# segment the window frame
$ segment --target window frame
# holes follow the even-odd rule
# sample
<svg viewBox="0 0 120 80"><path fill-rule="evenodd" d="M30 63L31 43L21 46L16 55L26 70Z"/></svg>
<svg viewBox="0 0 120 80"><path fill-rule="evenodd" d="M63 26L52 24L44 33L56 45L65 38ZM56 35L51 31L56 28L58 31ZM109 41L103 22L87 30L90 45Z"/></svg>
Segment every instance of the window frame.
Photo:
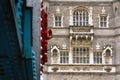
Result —
<svg viewBox="0 0 120 80"><path fill-rule="evenodd" d="M108 25L109 21L108 23L109 17L109 15L105 14L99 14L98 19L99 17L99 28L108 28L109 27Z"/></svg>
<svg viewBox="0 0 120 80"><path fill-rule="evenodd" d="M60 51L60 55L59 59L60 57L60 62L58 63L63 64L69 64L69 51L62 51L64 50Z"/></svg>
<svg viewBox="0 0 120 80"><path fill-rule="evenodd" d="M61 23L62 21L61 16L55 16L55 26L57 27L61 27Z"/></svg>
<svg viewBox="0 0 120 80"><path fill-rule="evenodd" d="M53 14L52 18L53 16L53 27L55 28L59 28L63 27L63 20L64 16L61 14L56 14L58 13L54 14ZM59 17L60 19L56 21L56 17ZM56 24L57 22L57 26Z"/></svg>
<svg viewBox="0 0 120 80"><path fill-rule="evenodd" d="M88 26L89 24L89 14L87 10L85 9L77 9L79 10L75 10L73 13L73 25L76 26Z"/></svg>
<svg viewBox="0 0 120 80"><path fill-rule="evenodd" d="M73 47L73 55L72 56L73 60L73 64L90 64L90 51L89 47ZM86 53L86 54L85 55L85 53Z"/></svg>
<svg viewBox="0 0 120 80"><path fill-rule="evenodd" d="M93 60L94 64L103 64L103 56L102 52L93 52Z"/></svg>

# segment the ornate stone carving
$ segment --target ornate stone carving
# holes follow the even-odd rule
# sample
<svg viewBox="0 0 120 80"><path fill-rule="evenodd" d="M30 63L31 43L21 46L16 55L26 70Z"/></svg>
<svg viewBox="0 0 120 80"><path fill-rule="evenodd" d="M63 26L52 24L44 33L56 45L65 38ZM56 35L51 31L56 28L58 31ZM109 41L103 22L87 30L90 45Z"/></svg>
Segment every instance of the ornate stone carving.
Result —
<svg viewBox="0 0 120 80"><path fill-rule="evenodd" d="M112 67L110 66L105 66L104 69L106 72L110 72L112 69Z"/></svg>

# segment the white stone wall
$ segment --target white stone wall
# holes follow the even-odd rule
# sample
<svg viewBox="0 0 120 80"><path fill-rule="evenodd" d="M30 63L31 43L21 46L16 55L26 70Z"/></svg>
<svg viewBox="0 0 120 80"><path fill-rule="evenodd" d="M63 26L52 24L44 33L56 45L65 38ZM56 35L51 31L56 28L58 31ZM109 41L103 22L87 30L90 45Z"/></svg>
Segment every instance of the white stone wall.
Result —
<svg viewBox="0 0 120 80"><path fill-rule="evenodd" d="M96 2L105 1L115 1L113 0L76 0L73 1L81 2L91 2L89 1L93 2L92 1ZM51 1L72 1L74 0L50 0Z"/></svg>
<svg viewBox="0 0 120 80"><path fill-rule="evenodd" d="M69 33L70 19L70 9L74 10L73 9L80 6L88 8L92 7L92 15L94 30L93 29L94 34L93 45L93 49L96 49L96 44L99 43L100 45L100 49L103 50L103 49L106 45L110 45L114 48L112 48L113 52L112 57L112 64L117 66L114 66L117 68L117 72L120 71L120 66L119 68L120 60L119 62L120 54L120 34L120 15L119 16L120 10L120 3L114 3L116 2L110 3L110 2L114 0L48 0L50 1L49 8L49 28L51 28L53 32L53 37L49 42L49 52L51 55L50 50L50 46L54 45L58 45L61 50L62 48L63 43L66 43L68 49L70 48L69 37L70 34ZM52 73L45 73L45 80L118 80L120 79L119 72L118 74L112 73L98 73L100 72L92 73L61 73L63 72L59 73L54 72ZM56 8L59 7L60 9L60 11L64 17L63 20L63 27L61 28L53 28L53 16L55 12L56 14ZM109 15L109 27L107 28L101 29L103 28L99 28L99 23L98 15L102 13L102 10L104 6L105 12L105 13ZM113 11L115 11L115 7L117 7L117 14ZM106 3L103 2L105 1ZM99 3L100 2L102 3Z"/></svg>

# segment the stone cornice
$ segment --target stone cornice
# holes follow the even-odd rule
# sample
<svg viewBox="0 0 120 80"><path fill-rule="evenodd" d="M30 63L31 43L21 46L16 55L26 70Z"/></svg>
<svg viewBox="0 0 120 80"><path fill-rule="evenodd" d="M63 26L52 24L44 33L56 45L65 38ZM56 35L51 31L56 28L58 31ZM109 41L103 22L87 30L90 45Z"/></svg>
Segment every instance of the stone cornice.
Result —
<svg viewBox="0 0 120 80"><path fill-rule="evenodd" d="M117 35L94 35L94 37L95 37L98 38L96 37L101 38L114 38L120 36L120 34L115 34ZM53 35L53 37L62 38L64 37L69 38L69 35Z"/></svg>
<svg viewBox="0 0 120 80"><path fill-rule="evenodd" d="M49 2L115 2L115 0L46 0Z"/></svg>
<svg viewBox="0 0 120 80"><path fill-rule="evenodd" d="M64 38L69 38L69 35L53 35L53 37L61 38L66 37Z"/></svg>
<svg viewBox="0 0 120 80"><path fill-rule="evenodd" d="M114 38L120 36L120 34L116 34L114 35L94 35L94 37L103 38Z"/></svg>
<svg viewBox="0 0 120 80"><path fill-rule="evenodd" d="M58 6L59 4L59 6L63 5L67 5L71 6L72 4L72 6L81 5L82 7L82 5L86 6L84 5L89 6L94 6L92 5L97 6L104 6L102 5L107 6L112 5L113 1L77 1L71 0L73 1L47 1L49 2L51 6ZM81 4L80 5L80 3L81 3Z"/></svg>
<svg viewBox="0 0 120 80"><path fill-rule="evenodd" d="M102 74L101 75L107 74L105 75L111 75L120 74L120 71L119 73L117 72L49 72L46 71L42 73L51 74L69 74L67 75L72 74L95 74L93 75L97 74L96 75Z"/></svg>
<svg viewBox="0 0 120 80"><path fill-rule="evenodd" d="M114 30L115 29L119 29L120 27L119 25L118 27L116 27L104 28L94 27L95 31L97 29L101 30L104 29L102 30L108 29L106 30L110 29L108 30L113 29ZM48 27L48 29L70 29L70 27Z"/></svg>
<svg viewBox="0 0 120 80"><path fill-rule="evenodd" d="M112 37L112 38L120 36L119 32L118 34L116 33L115 33L111 35L106 35L98 34L98 35L94 33L94 37L103 38L101 37L105 38L104 37L108 38ZM110 30L114 32L116 31L114 30L120 30L120 27L116 27L112 28L114 27L108 28L100 28L94 27L93 31L94 30L105 30L109 31ZM54 34L53 37L68 37L69 39L70 33L66 34L68 35L65 34L65 35L58 34ZM71 28L69 27L65 27L57 28L49 27L49 29L58 30L56 29L61 30L65 29L68 30Z"/></svg>
<svg viewBox="0 0 120 80"><path fill-rule="evenodd" d="M45 64L48 66L120 66L120 64L76 64L72 63L74 64Z"/></svg>
<svg viewBox="0 0 120 80"><path fill-rule="evenodd" d="M108 30L109 29L110 30L119 29L120 27L119 25L118 27L116 27L104 28L94 27L95 30Z"/></svg>
<svg viewBox="0 0 120 80"><path fill-rule="evenodd" d="M48 27L48 29L71 29L68 27Z"/></svg>
<svg viewBox="0 0 120 80"><path fill-rule="evenodd" d="M118 27L116 27L104 28L95 27L92 29L98 30L96 29L101 30L106 30L104 29L108 30L109 29L110 30L119 29L120 27L119 25ZM48 27L48 29L70 29L70 27Z"/></svg>

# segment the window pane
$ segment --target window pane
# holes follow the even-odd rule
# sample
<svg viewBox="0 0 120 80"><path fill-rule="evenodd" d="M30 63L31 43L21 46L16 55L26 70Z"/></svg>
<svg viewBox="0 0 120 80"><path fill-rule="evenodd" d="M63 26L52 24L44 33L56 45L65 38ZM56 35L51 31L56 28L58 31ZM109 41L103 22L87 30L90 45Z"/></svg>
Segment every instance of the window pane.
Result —
<svg viewBox="0 0 120 80"><path fill-rule="evenodd" d="M55 26L61 26L61 16L55 16Z"/></svg>
<svg viewBox="0 0 120 80"><path fill-rule="evenodd" d="M89 63L89 48L80 48L74 47L73 50L73 63Z"/></svg>
<svg viewBox="0 0 120 80"><path fill-rule="evenodd" d="M94 63L100 64L101 62L102 64L102 53L101 52L98 52L94 53Z"/></svg>
<svg viewBox="0 0 120 80"><path fill-rule="evenodd" d="M107 25L107 16L100 16L100 26L102 27L106 27Z"/></svg>
<svg viewBox="0 0 120 80"><path fill-rule="evenodd" d="M68 52L64 51L61 51L60 56L60 63L69 63L69 56Z"/></svg>
<svg viewBox="0 0 120 80"><path fill-rule="evenodd" d="M73 25L78 26L84 26L88 25L88 12L86 10L82 9L83 10L78 10L73 13Z"/></svg>

